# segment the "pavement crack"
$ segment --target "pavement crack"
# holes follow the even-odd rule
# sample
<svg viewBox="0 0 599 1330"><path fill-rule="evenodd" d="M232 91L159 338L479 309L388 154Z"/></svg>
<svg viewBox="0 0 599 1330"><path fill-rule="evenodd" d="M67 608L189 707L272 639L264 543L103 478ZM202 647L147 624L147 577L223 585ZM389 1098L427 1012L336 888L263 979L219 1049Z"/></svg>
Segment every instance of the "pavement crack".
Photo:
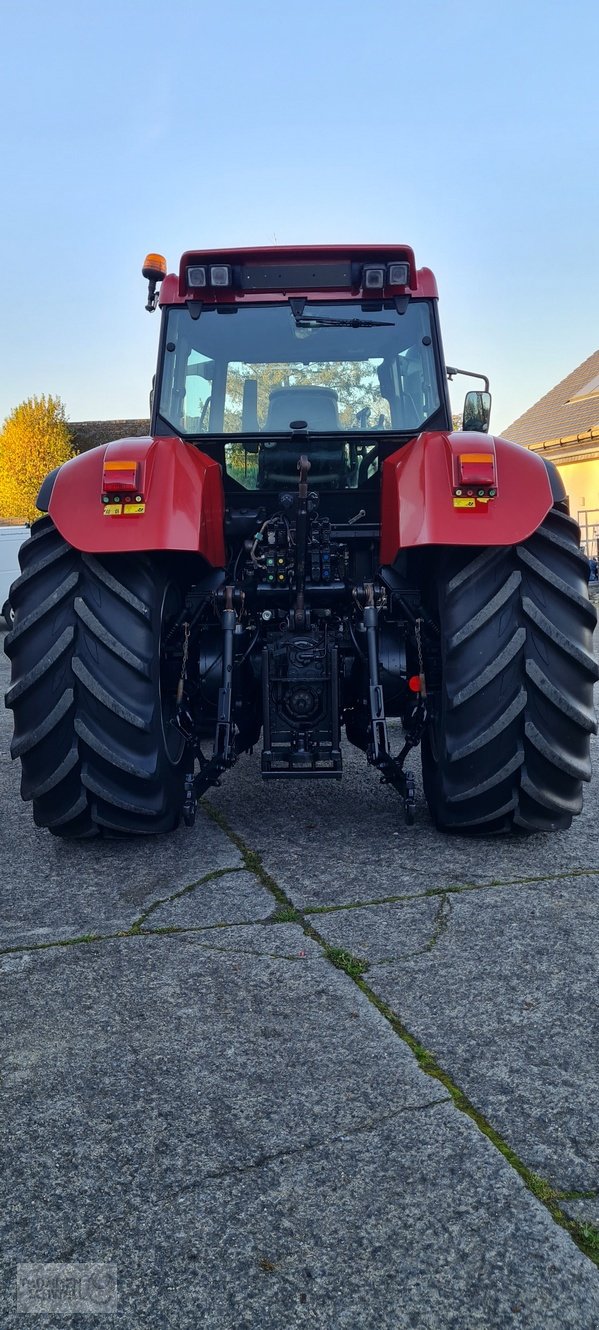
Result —
<svg viewBox="0 0 599 1330"><path fill-rule="evenodd" d="M170 903L196 891L196 889L210 882L231 874L235 874L244 870L241 866L213 870L187 885L166 896L155 899L133 923L128 931L135 931L141 928L148 917L158 909L161 905Z"/></svg>
<svg viewBox="0 0 599 1330"><path fill-rule="evenodd" d="M169 925L161 927L133 928L121 930L106 934L95 934L77 935L69 938L27 943L14 944L0 949L0 957L113 941L142 940L152 938L186 935L270 925L270 919L261 918L231 922L224 921L209 925ZM206 945L205 949L227 951L237 954L276 955L276 959L296 959L295 955L290 957L280 953L261 952L249 953L246 949L222 948Z"/></svg>
<svg viewBox="0 0 599 1330"><path fill-rule="evenodd" d="M246 948L221 947L206 943L199 943L200 949L214 953L238 956L250 956L278 960L287 960L292 961L305 960L310 958L304 953L290 953L263 951L258 949Z"/></svg>
<svg viewBox="0 0 599 1330"><path fill-rule="evenodd" d="M443 897L458 894L500 889L517 886L551 885L562 880L597 876L599 869L571 869L571 870L552 875L532 876L479 883L457 883L436 887L428 887L418 891L391 894L380 897L328 905L310 905L302 907L302 914L308 916L363 909L388 904L402 904L433 896Z"/></svg>
<svg viewBox="0 0 599 1330"><path fill-rule="evenodd" d="M361 901L355 901L327 906L307 906L302 908L302 913L308 916L341 912L370 908L386 904L398 904L424 898L428 894L426 890L421 892L396 894ZM445 889L441 889L435 894L445 894Z"/></svg>
<svg viewBox="0 0 599 1330"><path fill-rule="evenodd" d="M345 972L347 977L364 995L391 1027L394 1032L410 1050L424 1073L442 1084L447 1091L455 1108L471 1120L478 1129L494 1146L520 1178L528 1190L546 1209L556 1224L565 1230L588 1259L599 1265L599 1232L589 1224L572 1219L560 1206L559 1201L565 1199L557 1190L529 1168L501 1135L475 1106L437 1061L435 1055L425 1048L401 1020L400 1016L374 992L365 979L366 963L337 948L332 948L308 920L307 915L325 911L311 909L297 910L286 893L265 870L260 855L247 846L240 835L230 827L226 818L207 802L204 806L208 814L240 851L246 868L255 874L284 910L295 910L306 935L318 944L331 963ZM590 870L580 869L543 877L521 878L509 882L431 889L419 894L445 896L464 890L480 890L493 887L562 880L566 878L599 875L599 869ZM433 950L447 926L449 913L439 910L427 950Z"/></svg>
<svg viewBox="0 0 599 1330"><path fill-rule="evenodd" d="M0 948L0 956L9 956L18 954L42 951L53 949L84 945L113 940L128 936L128 932L116 932L107 934L94 934L76 935L70 938L49 940L44 942L15 944L6 947Z"/></svg>
<svg viewBox="0 0 599 1330"><path fill-rule="evenodd" d="M427 952L431 953L438 944L448 927L450 920L452 908L450 896L446 894L441 897L434 922L432 934L426 945Z"/></svg>
<svg viewBox="0 0 599 1330"><path fill-rule="evenodd" d="M554 1199L561 1201L593 1200L599 1196L598 1190L563 1190L559 1189L554 1192Z"/></svg>
<svg viewBox="0 0 599 1330"><path fill-rule="evenodd" d="M490 1141L519 1176L529 1191L548 1211L555 1222L567 1231L581 1251L595 1264L599 1264L599 1245L596 1233L590 1225L571 1219L558 1203L566 1199L565 1194L530 1169L501 1135L475 1106L447 1072L437 1061L435 1055L425 1048L401 1020L400 1016L371 989L361 976L353 981L389 1023L394 1031L411 1050L421 1070L445 1086L455 1107L472 1121L483 1135Z"/></svg>
<svg viewBox="0 0 599 1330"><path fill-rule="evenodd" d="M261 1169L280 1160L300 1157L319 1149L328 1149L348 1138L377 1129L404 1114L423 1112L440 1105L451 1103L451 1097L448 1095L417 1104L409 1104L346 1128L332 1137L323 1136L309 1140L302 1144L262 1154L255 1159L245 1164L229 1164L217 1169L209 1170L193 1181L171 1193L166 1199L171 1199L190 1192L208 1181L244 1175Z"/></svg>

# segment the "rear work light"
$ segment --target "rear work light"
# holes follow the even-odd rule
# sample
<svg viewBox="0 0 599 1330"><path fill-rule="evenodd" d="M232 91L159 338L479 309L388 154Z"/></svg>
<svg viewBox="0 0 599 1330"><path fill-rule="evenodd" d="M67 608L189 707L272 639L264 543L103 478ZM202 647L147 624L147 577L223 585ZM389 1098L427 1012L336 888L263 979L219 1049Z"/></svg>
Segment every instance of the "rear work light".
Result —
<svg viewBox="0 0 599 1330"><path fill-rule="evenodd" d="M385 284L385 267L365 266L363 270L363 289L371 290L375 289L382 290Z"/></svg>
<svg viewBox="0 0 599 1330"><path fill-rule="evenodd" d="M194 289L211 287L216 288L224 288L232 286L232 269L230 265L219 264L208 267L204 266L191 266L187 268L187 286Z"/></svg>
<svg viewBox="0 0 599 1330"><path fill-rule="evenodd" d="M409 262L393 262L386 266L364 265L362 272L362 289L367 290L381 290L387 287L405 287L409 285L410 267Z"/></svg>
<svg viewBox="0 0 599 1330"><path fill-rule="evenodd" d="M210 267L210 282L213 287L226 287L231 285L232 279L232 271L230 265L214 265Z"/></svg>
<svg viewBox="0 0 599 1330"><path fill-rule="evenodd" d="M389 265L388 272L388 284L392 286L407 286L409 283L409 264L405 262L393 263Z"/></svg>

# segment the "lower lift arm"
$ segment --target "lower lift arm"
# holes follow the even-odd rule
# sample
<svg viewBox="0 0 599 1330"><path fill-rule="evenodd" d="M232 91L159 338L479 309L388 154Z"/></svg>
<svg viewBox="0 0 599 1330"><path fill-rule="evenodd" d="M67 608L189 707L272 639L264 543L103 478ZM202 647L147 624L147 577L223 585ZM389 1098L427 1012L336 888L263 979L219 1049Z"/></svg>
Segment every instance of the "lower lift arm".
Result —
<svg viewBox="0 0 599 1330"><path fill-rule="evenodd" d="M232 688L237 615L233 606L234 588L229 585L224 588L224 607L221 619L223 634L222 677L218 696L216 729L212 756L206 760L198 745L196 749L201 769L195 776L192 769L186 776L183 815L186 825L192 825L195 819L197 800L212 786L218 784L221 774L237 761L237 753L232 715L233 695Z"/></svg>
<svg viewBox="0 0 599 1330"><path fill-rule="evenodd" d="M407 825L412 825L414 820L415 798L415 785L413 776L404 770L403 764L409 751L419 743L426 718L425 705L423 699L413 725L406 733L404 746L396 758L391 755L387 722L385 715L383 691L379 676L378 611L375 601L375 592L373 584L366 584L363 589L367 602L363 610L363 620L366 632L368 658L369 686L370 740L367 752L368 761L381 771L383 782L393 785L402 798ZM421 682L424 690L424 677L422 673Z"/></svg>

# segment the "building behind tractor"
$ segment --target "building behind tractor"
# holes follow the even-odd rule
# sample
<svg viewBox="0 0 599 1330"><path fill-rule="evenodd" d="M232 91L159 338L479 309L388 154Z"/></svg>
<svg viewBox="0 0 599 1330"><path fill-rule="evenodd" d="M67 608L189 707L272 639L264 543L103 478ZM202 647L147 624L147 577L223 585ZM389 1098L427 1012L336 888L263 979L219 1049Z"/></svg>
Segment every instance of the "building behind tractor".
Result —
<svg viewBox="0 0 599 1330"><path fill-rule="evenodd" d="M439 327L435 278L405 245L186 252L175 276L156 254L147 257L148 307L163 310L149 438L120 439L68 461L44 481L37 500L41 515L20 553L21 574L10 590L15 623L5 642L12 664L13 756L22 762L22 798L32 800L35 822L61 837L165 832L194 819L197 800L244 753L260 743L264 779L341 779L344 735L400 794L408 823L413 819L415 787L405 759L420 744L426 799L437 826L446 831L547 831L567 827L582 807L582 783L590 778L589 740L595 729L592 694L598 671L591 651L595 614L587 595L587 567L559 476L552 464L489 432L489 385L466 394L463 432L453 432L447 378L464 371L445 366ZM402 722L398 751L392 751L388 717Z"/></svg>

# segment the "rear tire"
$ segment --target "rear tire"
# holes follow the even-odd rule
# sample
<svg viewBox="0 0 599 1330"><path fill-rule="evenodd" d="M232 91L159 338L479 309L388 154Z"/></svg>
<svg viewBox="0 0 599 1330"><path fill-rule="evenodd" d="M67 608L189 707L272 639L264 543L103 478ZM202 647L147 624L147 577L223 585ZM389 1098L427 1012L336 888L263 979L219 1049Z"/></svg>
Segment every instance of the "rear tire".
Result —
<svg viewBox="0 0 599 1330"><path fill-rule="evenodd" d="M170 723L172 689L161 666L161 645L166 627L179 611L182 593L164 565L154 556L124 554L99 558L77 552L62 539L49 517L42 517L34 526L19 555L22 572L10 591L16 620L4 644L12 663L12 685L5 700L15 716L11 755L22 762L22 798L32 800L35 823L62 837L86 837L102 834L155 834L172 830L180 820L186 764L184 740Z"/></svg>
<svg viewBox="0 0 599 1330"><path fill-rule="evenodd" d="M582 809L582 782L591 779L590 735L596 731L592 689L599 672L591 647L597 612L587 596L587 561L580 552L578 524L555 507L532 537L518 547L444 549L437 578L441 660L441 686L422 746L424 788L431 813L440 830L488 833L521 829L529 832L565 829Z"/></svg>

